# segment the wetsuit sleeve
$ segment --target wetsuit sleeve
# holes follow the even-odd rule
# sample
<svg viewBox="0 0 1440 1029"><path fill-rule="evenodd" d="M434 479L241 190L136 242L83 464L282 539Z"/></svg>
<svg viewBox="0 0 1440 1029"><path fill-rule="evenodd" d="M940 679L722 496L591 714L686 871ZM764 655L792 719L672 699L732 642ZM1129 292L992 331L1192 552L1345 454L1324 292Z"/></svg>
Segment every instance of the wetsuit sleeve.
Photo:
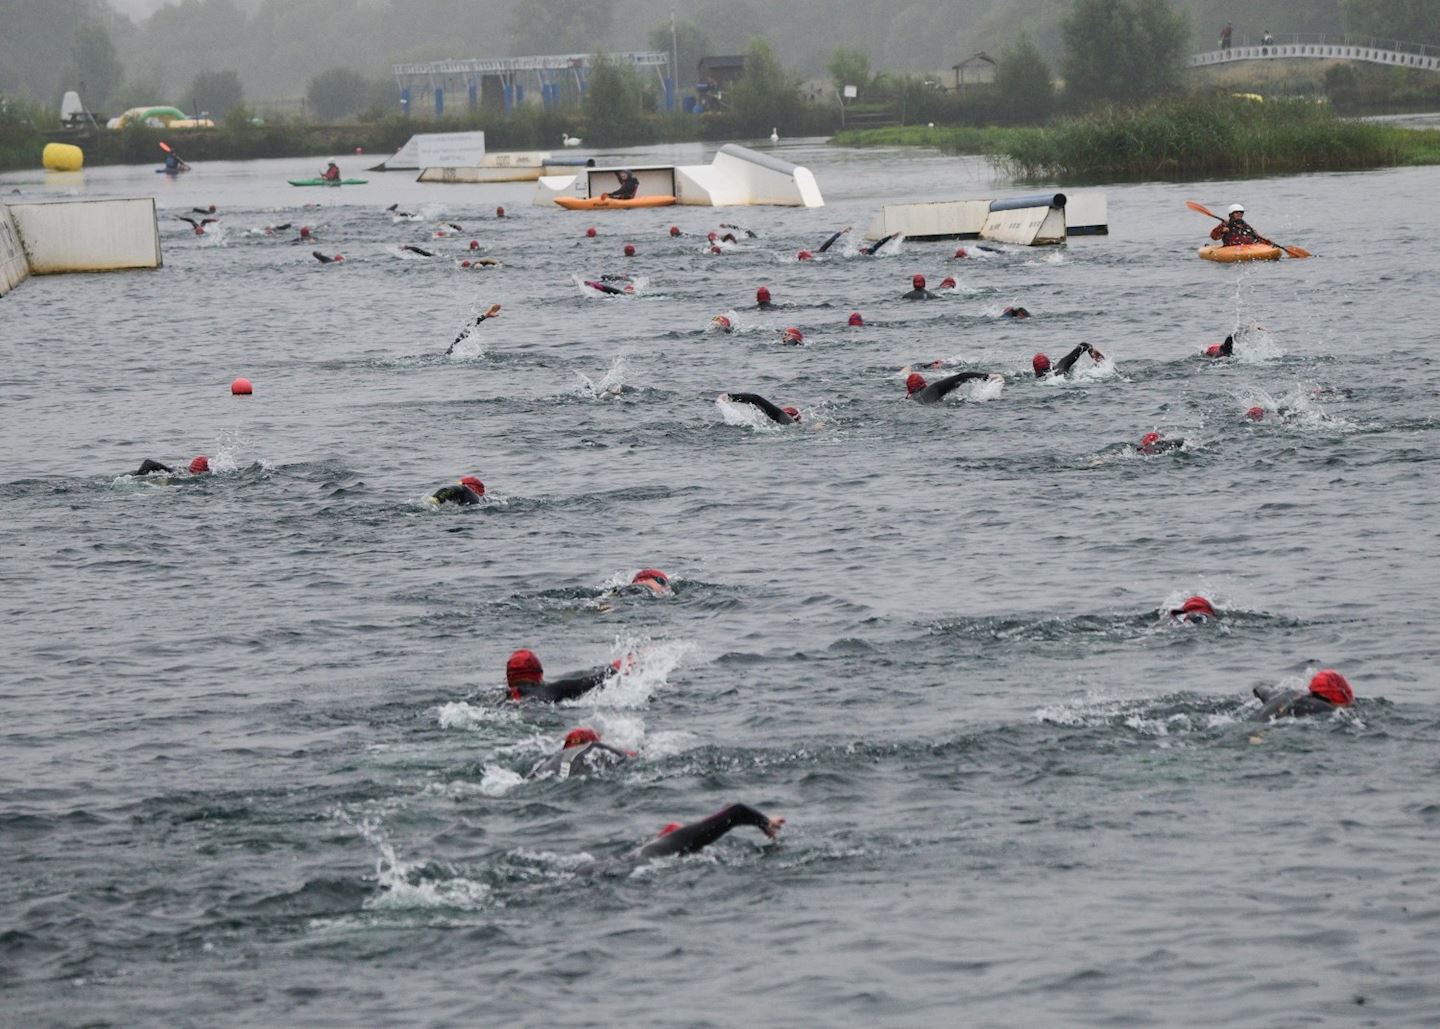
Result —
<svg viewBox="0 0 1440 1029"><path fill-rule="evenodd" d="M743 804L734 804L703 820L684 826L652 841L640 850L640 856L645 857L693 853L714 842L736 827L750 825L762 828L769 825L769 818L756 809Z"/></svg>
<svg viewBox="0 0 1440 1029"><path fill-rule="evenodd" d="M873 255L882 247L894 238L896 234L891 234L881 239L862 252L868 255Z"/></svg>
<svg viewBox="0 0 1440 1029"><path fill-rule="evenodd" d="M1082 343L1078 345L1056 364L1053 372L1058 376L1067 375L1082 353L1089 351L1090 347L1088 343Z"/></svg>
<svg viewBox="0 0 1440 1029"><path fill-rule="evenodd" d="M446 351L447 355L453 352L454 347L469 335L471 328L467 327L461 331ZM490 316L482 314L476 317L475 326L479 325Z"/></svg>
<svg viewBox="0 0 1440 1029"><path fill-rule="evenodd" d="M836 232L830 237L819 247L817 252L824 253L847 231L843 229Z"/></svg>
<svg viewBox="0 0 1440 1029"><path fill-rule="evenodd" d="M1291 690L1267 690L1268 697L1261 697L1260 688L1256 688L1256 696L1263 700L1263 707L1254 717L1254 721L1265 722L1297 713L1294 709L1295 704L1306 696Z"/></svg>
<svg viewBox="0 0 1440 1029"><path fill-rule="evenodd" d="M938 380L928 385L916 395L922 404L937 403L960 385L968 381L988 378L989 373L985 372L967 371Z"/></svg>
<svg viewBox="0 0 1440 1029"><path fill-rule="evenodd" d="M1228 335L1221 345L1219 352L1221 356L1228 357L1233 355L1234 340L1233 335Z"/></svg>
<svg viewBox="0 0 1440 1029"><path fill-rule="evenodd" d="M142 463L134 474L137 475L145 475L157 472L172 473L173 469L169 466L147 458Z"/></svg>
<svg viewBox="0 0 1440 1029"><path fill-rule="evenodd" d="M763 397L752 393L732 393L728 395L732 401L750 404L759 408L773 421L782 425L793 424L793 418L779 407Z"/></svg>
<svg viewBox="0 0 1440 1029"><path fill-rule="evenodd" d="M612 666L602 666L588 672L580 673L560 679L546 681L536 686L528 696L547 701L558 701L574 699L603 684L613 673Z"/></svg>

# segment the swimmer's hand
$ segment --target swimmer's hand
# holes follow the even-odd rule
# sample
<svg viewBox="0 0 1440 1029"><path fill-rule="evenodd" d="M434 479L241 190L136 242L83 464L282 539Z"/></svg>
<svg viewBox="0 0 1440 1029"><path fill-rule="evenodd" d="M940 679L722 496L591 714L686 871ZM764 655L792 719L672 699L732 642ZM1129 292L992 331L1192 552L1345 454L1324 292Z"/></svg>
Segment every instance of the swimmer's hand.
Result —
<svg viewBox="0 0 1440 1029"><path fill-rule="evenodd" d="M492 318L498 315L501 310L501 305L497 303L492 305L485 313L485 318Z"/></svg>
<svg viewBox="0 0 1440 1029"><path fill-rule="evenodd" d="M987 377L987 381L1003 383L1005 380L1003 375L999 373L990 373Z"/></svg>
<svg viewBox="0 0 1440 1029"><path fill-rule="evenodd" d="M725 402L731 402L731 395L727 392L718 395L717 400Z"/></svg>
<svg viewBox="0 0 1440 1029"><path fill-rule="evenodd" d="M1105 359L1103 353L1091 347L1089 352L1091 357L1094 362L1099 363Z"/></svg>
<svg viewBox="0 0 1440 1029"><path fill-rule="evenodd" d="M782 817L773 817L768 820L766 825L760 827L762 832L769 838L773 839L777 837L784 825L786 820Z"/></svg>

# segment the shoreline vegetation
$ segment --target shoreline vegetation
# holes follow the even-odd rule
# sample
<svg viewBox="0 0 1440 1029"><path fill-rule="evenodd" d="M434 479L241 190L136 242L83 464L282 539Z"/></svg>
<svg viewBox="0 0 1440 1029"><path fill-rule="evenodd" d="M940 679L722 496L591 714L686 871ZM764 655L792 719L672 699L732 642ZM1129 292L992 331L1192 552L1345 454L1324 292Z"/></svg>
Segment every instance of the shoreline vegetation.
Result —
<svg viewBox="0 0 1440 1029"><path fill-rule="evenodd" d="M1191 97L1135 108L1108 107L1084 116L1058 119L1039 127L910 126L841 131L830 142L846 146L929 146L946 153L984 156L1017 179L1086 181L1236 177L1440 164L1440 132L1340 118L1328 104L1305 100L1253 101L1231 97Z"/></svg>

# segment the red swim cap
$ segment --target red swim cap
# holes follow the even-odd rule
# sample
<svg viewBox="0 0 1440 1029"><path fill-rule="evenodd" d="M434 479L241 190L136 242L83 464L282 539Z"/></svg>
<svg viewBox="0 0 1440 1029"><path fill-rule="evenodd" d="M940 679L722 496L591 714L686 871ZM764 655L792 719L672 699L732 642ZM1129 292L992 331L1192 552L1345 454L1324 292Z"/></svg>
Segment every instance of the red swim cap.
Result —
<svg viewBox="0 0 1440 1029"><path fill-rule="evenodd" d="M926 278L921 274L915 274L912 278L912 287L915 289L924 289L926 285Z"/></svg>
<svg viewBox="0 0 1440 1029"><path fill-rule="evenodd" d="M852 312L848 320L848 325L853 327L858 326L863 326L864 324L863 318L859 312Z"/></svg>
<svg viewBox="0 0 1440 1029"><path fill-rule="evenodd" d="M624 245L623 252L626 257L633 257L636 253L636 249L633 244L628 243Z"/></svg>
<svg viewBox="0 0 1440 1029"><path fill-rule="evenodd" d="M954 252L953 259L963 259L969 256L966 248L960 247Z"/></svg>
<svg viewBox="0 0 1440 1029"><path fill-rule="evenodd" d="M718 240L718 235L713 231L708 232L706 237L708 242L714 243Z"/></svg>
<svg viewBox="0 0 1440 1029"><path fill-rule="evenodd" d="M663 837L683 827L681 823L671 822L663 826L657 835L659 837Z"/></svg>
<svg viewBox="0 0 1440 1029"><path fill-rule="evenodd" d="M957 284L956 280L952 277L948 276L941 281L940 286L942 288L955 288Z"/></svg>
<svg viewBox="0 0 1440 1029"><path fill-rule="evenodd" d="M563 747L568 749L600 741L600 736L595 730L588 728L577 728L570 731L564 738Z"/></svg>
<svg viewBox="0 0 1440 1029"><path fill-rule="evenodd" d="M459 484L465 486L481 496L485 495L485 486L481 480L474 476L466 476L459 479Z"/></svg>
<svg viewBox="0 0 1440 1029"><path fill-rule="evenodd" d="M803 343L804 337L800 330L794 327L788 327L783 332L781 336L781 342Z"/></svg>
<svg viewBox="0 0 1440 1029"><path fill-rule="evenodd" d="M809 250L802 249L797 254L797 261L807 261L813 259L813 255Z"/></svg>
<svg viewBox="0 0 1440 1029"><path fill-rule="evenodd" d="M1047 356L1042 353L1035 355L1032 360L1032 366L1036 376L1040 376L1048 373L1051 367L1051 363Z"/></svg>
<svg viewBox="0 0 1440 1029"><path fill-rule="evenodd" d="M678 237L681 233L680 229L675 225L671 225L669 228L669 235L672 237Z"/></svg>
<svg viewBox="0 0 1440 1029"><path fill-rule="evenodd" d="M479 245L478 240L471 239L473 240L469 241L468 248L472 251L479 250Z"/></svg>
<svg viewBox="0 0 1440 1029"><path fill-rule="evenodd" d="M1245 413L1245 417L1249 420L1256 422L1262 421L1265 416L1265 409L1261 406L1256 405L1249 408Z"/></svg>
<svg viewBox="0 0 1440 1029"><path fill-rule="evenodd" d="M210 469L208 458L203 455L198 455L190 462L188 471L192 474L197 474L208 473Z"/></svg>
<svg viewBox="0 0 1440 1029"><path fill-rule="evenodd" d="M308 238L310 235L311 229L307 226L302 226L299 231L300 238Z"/></svg>
<svg viewBox="0 0 1440 1029"><path fill-rule="evenodd" d="M801 422L801 413L796 407L790 406L786 406L781 409L792 418L796 422Z"/></svg>
<svg viewBox="0 0 1440 1029"><path fill-rule="evenodd" d="M1339 673L1331 669L1324 669L1312 677L1309 686L1310 692L1340 706L1346 706L1354 701L1354 693L1348 681Z"/></svg>
<svg viewBox="0 0 1440 1029"><path fill-rule="evenodd" d="M772 298L767 286L762 286L757 289L756 294L757 302L768 302Z"/></svg>
<svg viewBox="0 0 1440 1029"><path fill-rule="evenodd" d="M507 684L513 689L517 684L527 683L537 683L543 681L543 669L538 656L528 649L521 649L512 653L507 662L506 669Z"/></svg>
<svg viewBox="0 0 1440 1029"><path fill-rule="evenodd" d="M506 215L505 208L502 206L497 206L495 213L497 218L504 218Z"/></svg>
<svg viewBox="0 0 1440 1029"><path fill-rule="evenodd" d="M1160 441L1161 437L1158 432L1151 432L1144 435L1141 440L1139 445L1142 449L1150 446Z"/></svg>
<svg viewBox="0 0 1440 1029"><path fill-rule="evenodd" d="M710 253L715 254L719 254L723 253L722 248L717 245L712 245L710 249Z"/></svg>
<svg viewBox="0 0 1440 1029"><path fill-rule="evenodd" d="M332 257L332 262L342 262L345 260L344 256L340 254L337 254Z"/></svg>
<svg viewBox="0 0 1440 1029"><path fill-rule="evenodd" d="M460 263L460 267L465 268L470 268L472 263L468 260L462 260Z"/></svg>
<svg viewBox="0 0 1440 1029"><path fill-rule="evenodd" d="M925 378L918 373L913 372L907 377L906 384L907 396L925 388L927 384Z"/></svg>
<svg viewBox="0 0 1440 1029"><path fill-rule="evenodd" d="M1212 344L1205 349L1205 356L1215 358L1221 356L1221 344L1218 343Z"/></svg>
<svg viewBox="0 0 1440 1029"><path fill-rule="evenodd" d="M586 229L585 234L587 238L592 238L596 237L597 233L595 227L590 227Z"/></svg>
<svg viewBox="0 0 1440 1029"><path fill-rule="evenodd" d="M1172 614L1202 614L1211 618L1219 618L1210 602L1205 597L1196 595L1186 599L1178 610L1172 612Z"/></svg>
<svg viewBox="0 0 1440 1029"><path fill-rule="evenodd" d="M712 318L712 323L725 331L731 330L732 324L726 315L717 315Z"/></svg>
<svg viewBox="0 0 1440 1029"><path fill-rule="evenodd" d="M639 571L632 577L631 584L639 584L646 581L652 581L662 587L668 588L670 584L668 577L662 570L647 568Z"/></svg>

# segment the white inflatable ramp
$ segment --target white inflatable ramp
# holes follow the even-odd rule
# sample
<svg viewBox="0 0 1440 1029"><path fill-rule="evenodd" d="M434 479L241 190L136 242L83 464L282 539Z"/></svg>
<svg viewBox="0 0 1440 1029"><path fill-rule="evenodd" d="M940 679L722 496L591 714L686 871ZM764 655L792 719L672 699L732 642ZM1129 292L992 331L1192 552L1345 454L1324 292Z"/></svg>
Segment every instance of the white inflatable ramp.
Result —
<svg viewBox="0 0 1440 1029"><path fill-rule="evenodd" d="M899 232L911 239L989 239L1026 245L1037 245L1063 242L1068 236L1108 234L1107 207L1104 193L1089 192L1077 194L1050 193L992 200L955 200L885 205L867 229L865 238L874 241Z"/></svg>
<svg viewBox="0 0 1440 1029"><path fill-rule="evenodd" d="M154 198L115 199L12 203L0 207L0 294L30 275L160 268L162 263ZM26 272L17 278L17 250L23 256Z"/></svg>

